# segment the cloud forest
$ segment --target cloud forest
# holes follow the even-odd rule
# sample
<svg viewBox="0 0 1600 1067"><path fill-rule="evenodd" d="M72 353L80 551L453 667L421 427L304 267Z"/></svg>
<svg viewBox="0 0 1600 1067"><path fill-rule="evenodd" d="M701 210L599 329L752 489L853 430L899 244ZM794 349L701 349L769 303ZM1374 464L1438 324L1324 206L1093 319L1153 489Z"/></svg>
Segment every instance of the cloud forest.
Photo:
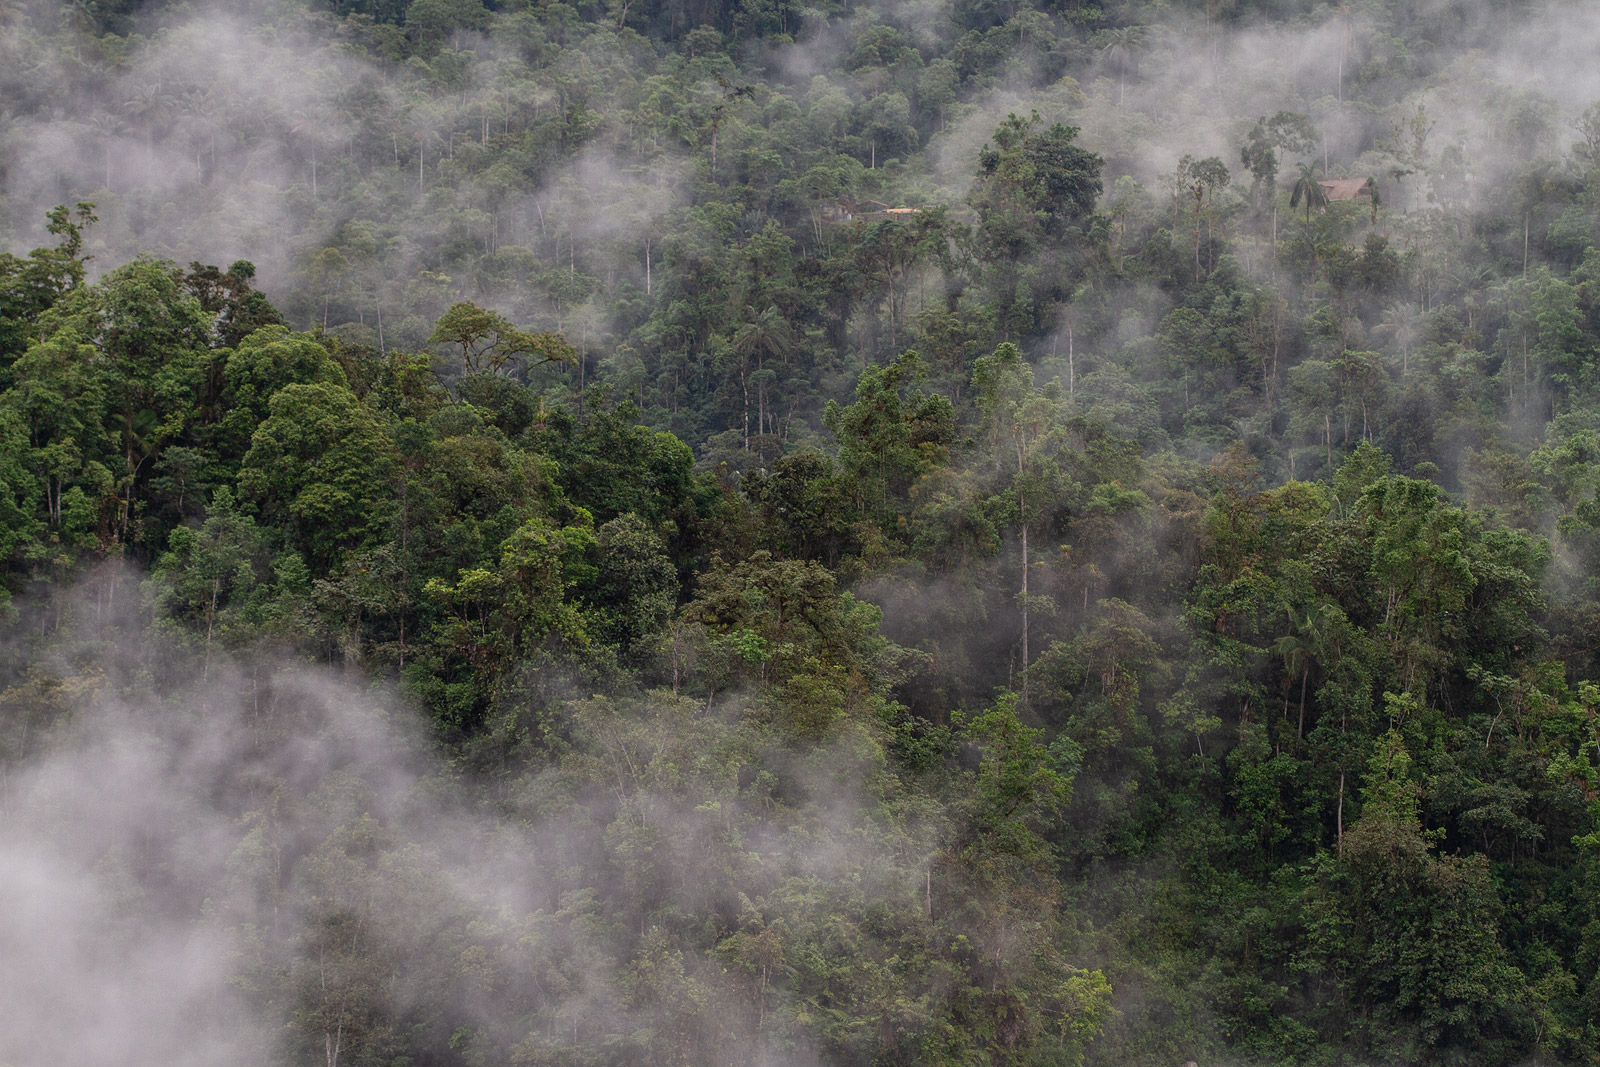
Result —
<svg viewBox="0 0 1600 1067"><path fill-rule="evenodd" d="M1400 1067L1600 1067L1600 7L1576 0L0 0L0 1067Z"/></svg>

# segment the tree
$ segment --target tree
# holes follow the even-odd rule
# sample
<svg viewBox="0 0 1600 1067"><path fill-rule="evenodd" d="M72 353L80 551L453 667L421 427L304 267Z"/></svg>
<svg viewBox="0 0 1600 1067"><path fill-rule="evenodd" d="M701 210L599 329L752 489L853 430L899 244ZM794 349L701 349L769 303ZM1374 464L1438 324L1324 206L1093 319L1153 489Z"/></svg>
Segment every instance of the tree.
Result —
<svg viewBox="0 0 1600 1067"><path fill-rule="evenodd" d="M886 526L909 510L910 496L917 481L946 461L949 447L955 442L955 411L946 397L917 388L926 371L916 351L908 351L886 366L869 370L858 379L855 403L842 407L831 402L824 416L824 424L839 440L839 466L860 510L877 514Z"/></svg>
<svg viewBox="0 0 1600 1067"><path fill-rule="evenodd" d="M677 602L679 578L661 538L638 516L630 512L603 524L597 534L597 572L592 592L593 602L601 617L595 629L598 639L614 645L626 656L646 648L662 631Z"/></svg>
<svg viewBox="0 0 1600 1067"><path fill-rule="evenodd" d="M1122 107L1125 97L1125 86L1127 69L1135 53L1142 47L1144 39L1144 27L1135 25L1129 25L1101 31L1100 53L1116 65L1118 76L1118 106Z"/></svg>
<svg viewBox="0 0 1600 1067"><path fill-rule="evenodd" d="M1102 189L1100 171L1104 161L1076 144L1077 129L1056 124L1042 131L1036 114L1025 120L1013 114L995 130L993 143L979 152L979 171L966 198L979 217L974 236L975 251L985 266L1002 336L1013 336L1039 328L1044 322L1042 304L1066 299L1083 267L1086 247L1095 239L1082 232Z"/></svg>
<svg viewBox="0 0 1600 1067"><path fill-rule="evenodd" d="M247 260L233 262L225 272L214 266L192 262L183 284L199 301L203 310L215 316L214 325L217 344L226 348L236 347L255 330L271 326L286 326L287 322L263 294L254 289L252 283L256 273L255 266Z"/></svg>
<svg viewBox="0 0 1600 1067"><path fill-rule="evenodd" d="M1410 348L1418 336L1422 322L1422 317L1416 305L1397 303L1388 306L1383 313L1379 328L1390 335L1402 349L1402 379L1408 374Z"/></svg>
<svg viewBox="0 0 1600 1067"><path fill-rule="evenodd" d="M250 516L239 513L231 488L219 485L208 508L206 519L199 529L179 527L170 535L167 551L159 558L150 578L150 594L161 612L174 622L204 628L204 680L209 674L213 642L220 635L231 647L249 636L247 611L266 555L263 538Z"/></svg>
<svg viewBox="0 0 1600 1067"><path fill-rule="evenodd" d="M374 416L342 383L331 381L287 384L271 397L268 417L257 429L242 463L239 479L242 496L258 505L265 520L292 531L296 545L313 565L323 571L334 564L342 551L363 545L383 531L393 507L388 481L395 462L394 446Z"/></svg>
<svg viewBox="0 0 1600 1067"><path fill-rule="evenodd" d="M29 441L25 426L16 411L7 406L0 406L0 562L13 560L20 550L31 543L39 536L38 519L40 485L37 476L28 469ZM0 613L4 612L11 595L7 590L0 598Z"/></svg>
<svg viewBox="0 0 1600 1067"><path fill-rule="evenodd" d="M1377 222L1377 213L1382 205L1381 193L1375 177L1370 176L1364 182L1363 189L1369 199L1370 213L1370 221L1375 226Z"/></svg>
<svg viewBox="0 0 1600 1067"><path fill-rule="evenodd" d="M1279 111L1269 119L1261 116L1251 130L1241 151L1241 162L1250 170L1252 177L1251 197L1253 205L1259 210L1260 195L1265 190L1273 200L1272 227L1273 244L1276 248L1278 198L1277 179L1281 162L1280 153L1301 154L1311 151L1320 138L1307 116L1299 113Z"/></svg>
<svg viewBox="0 0 1600 1067"><path fill-rule="evenodd" d="M105 404L103 385L92 371L97 352L69 325L29 348L11 368L15 385L5 393L5 407L15 440L21 438L27 447L12 457L30 471L34 485L32 493L13 484L12 491L24 499L41 500L44 506L44 526L61 546L49 554L57 564L71 564L73 555L59 556L60 547L82 549L96 545L104 517L103 501L112 495L116 479L109 465L115 458L104 430Z"/></svg>
<svg viewBox="0 0 1600 1067"><path fill-rule="evenodd" d="M529 367L550 363L566 364L577 360L576 351L561 334L523 331L515 327L499 313L481 308L469 302L457 302L440 318L427 343L456 345L466 373L525 373Z"/></svg>
<svg viewBox="0 0 1600 1067"><path fill-rule="evenodd" d="M984 416L984 430L992 442L994 463L1003 473L1000 484L1003 513L1018 529L1020 540L1020 590L1016 597L1021 616L1021 669L1023 673L1022 696L1025 704L1030 694L1026 672L1031 662L1030 621L1036 612L1054 612L1053 600L1030 592L1030 530L1050 514L1061 491L1062 474L1049 453L1059 444L1058 403L1054 395L1034 389L1032 371L1013 344L1001 344L992 355L977 360L973 377L978 404Z"/></svg>
<svg viewBox="0 0 1600 1067"><path fill-rule="evenodd" d="M197 415L213 320L181 286L181 275L171 264L141 259L111 272L95 284L76 289L52 311L41 331L46 343L79 352L93 386L99 421L98 433L78 439L77 451L100 462L112 476L114 488L106 531L108 539L126 543L138 536L137 517L142 508L140 494L161 452L185 433Z"/></svg>
<svg viewBox="0 0 1600 1067"><path fill-rule="evenodd" d="M746 308L748 319L734 336L732 348L742 359L740 364L741 388L744 405L743 423L744 447L748 452L750 438L749 415L749 383L753 378L757 385L757 435L764 436L770 432L768 418L769 391L764 362L769 357L786 362L801 350L792 330L775 305L770 305L758 314L750 307ZM751 375L748 365L750 356L756 356L757 364L755 375Z"/></svg>
<svg viewBox="0 0 1600 1067"><path fill-rule="evenodd" d="M227 357L223 368L220 405L223 409L208 438L229 462L238 462L248 450L255 430L269 417L272 398L286 385L324 382L348 389L347 377L322 344L310 335L292 333L282 326L268 326L242 339Z"/></svg>
<svg viewBox="0 0 1600 1067"><path fill-rule="evenodd" d="M4 369L24 351L32 327L41 315L68 293L82 285L90 257L83 254L84 233L97 219L93 202L78 202L74 213L60 204L47 213L47 232L59 239L56 247L35 249L23 258L0 252L0 383L5 383Z"/></svg>
<svg viewBox="0 0 1600 1067"><path fill-rule="evenodd" d="M905 317L907 275L942 241L942 211L920 211L910 220L888 219L869 224L856 246L855 255L864 275L880 278L887 293L886 305L889 320L891 352L898 352L898 334ZM868 355L863 348L863 360Z"/></svg>
<svg viewBox="0 0 1600 1067"><path fill-rule="evenodd" d="M1334 1012L1328 1025L1357 1025L1375 1040L1399 1040L1425 1055L1442 1046L1480 1042L1497 1029L1514 1004L1513 991L1521 976L1508 960L1497 929L1500 908L1484 857L1434 856L1436 836L1422 828L1413 763L1398 732L1391 731L1377 740L1364 783L1362 813L1348 834L1340 857L1321 857L1314 868L1317 886L1309 902L1309 951L1363 1017Z"/></svg>
<svg viewBox="0 0 1600 1067"><path fill-rule="evenodd" d="M1315 177L1312 164L1302 162L1299 166L1299 173L1291 193L1291 208L1297 207L1303 202L1305 207L1308 225L1312 213L1326 211L1328 204L1327 194Z"/></svg>
<svg viewBox="0 0 1600 1067"><path fill-rule="evenodd" d="M1186 155L1179 162L1176 177L1176 183L1194 199L1194 213L1195 281L1200 281L1202 268L1201 253L1201 229L1202 215L1209 200L1213 205L1217 191L1227 186L1230 181L1230 174L1225 164L1217 156L1197 161Z"/></svg>

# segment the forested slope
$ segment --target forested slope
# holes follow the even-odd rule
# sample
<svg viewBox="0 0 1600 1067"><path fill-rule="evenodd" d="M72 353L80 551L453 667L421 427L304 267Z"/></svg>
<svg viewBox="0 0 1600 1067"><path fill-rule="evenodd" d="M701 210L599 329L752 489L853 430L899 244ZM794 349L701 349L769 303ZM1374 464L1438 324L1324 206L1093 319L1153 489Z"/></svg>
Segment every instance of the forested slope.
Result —
<svg viewBox="0 0 1600 1067"><path fill-rule="evenodd" d="M1170 1064L1600 1063L1600 75L1600 17L1584 3L1359 2L655 3L35 4L0 4L0 415L0 1064Z"/></svg>

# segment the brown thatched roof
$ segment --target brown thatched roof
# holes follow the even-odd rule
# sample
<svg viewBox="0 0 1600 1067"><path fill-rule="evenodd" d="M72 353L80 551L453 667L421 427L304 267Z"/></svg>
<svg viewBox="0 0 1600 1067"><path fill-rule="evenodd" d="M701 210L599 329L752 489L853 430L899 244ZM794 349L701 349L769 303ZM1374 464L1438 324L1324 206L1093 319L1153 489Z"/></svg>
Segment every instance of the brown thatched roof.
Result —
<svg viewBox="0 0 1600 1067"><path fill-rule="evenodd" d="M1318 183L1329 201L1345 201L1363 198L1370 198L1371 194L1365 178L1344 178L1340 179L1319 179Z"/></svg>

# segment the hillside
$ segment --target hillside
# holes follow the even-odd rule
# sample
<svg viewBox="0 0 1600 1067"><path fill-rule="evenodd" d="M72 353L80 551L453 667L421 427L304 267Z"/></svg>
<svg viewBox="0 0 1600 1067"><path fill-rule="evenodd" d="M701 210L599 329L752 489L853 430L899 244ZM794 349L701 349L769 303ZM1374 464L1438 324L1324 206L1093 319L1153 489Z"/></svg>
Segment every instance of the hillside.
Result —
<svg viewBox="0 0 1600 1067"><path fill-rule="evenodd" d="M852 4L358 0L213 4L0 0L0 412L0 1064L671 1065L1600 1064L1600 39L1592 4L1439 0L1091 0Z"/></svg>

